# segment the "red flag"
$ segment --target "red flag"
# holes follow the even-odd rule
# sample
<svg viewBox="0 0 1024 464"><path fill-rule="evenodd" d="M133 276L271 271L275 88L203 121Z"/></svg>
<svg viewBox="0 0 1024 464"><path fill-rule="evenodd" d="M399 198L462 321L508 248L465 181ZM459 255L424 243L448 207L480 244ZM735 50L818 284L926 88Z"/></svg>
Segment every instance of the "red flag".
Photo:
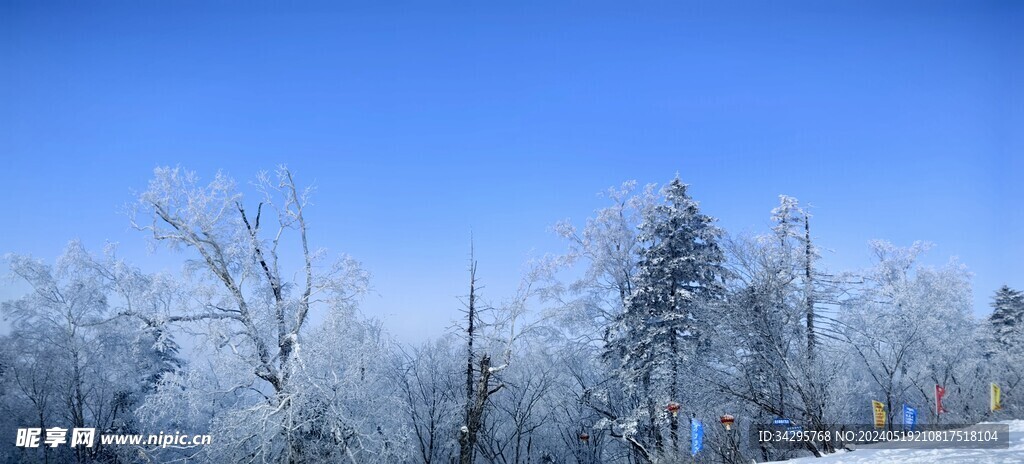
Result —
<svg viewBox="0 0 1024 464"><path fill-rule="evenodd" d="M938 415L944 412L947 412L942 405L942 399L945 393L945 388L939 385L936 385L935 388L936 414Z"/></svg>

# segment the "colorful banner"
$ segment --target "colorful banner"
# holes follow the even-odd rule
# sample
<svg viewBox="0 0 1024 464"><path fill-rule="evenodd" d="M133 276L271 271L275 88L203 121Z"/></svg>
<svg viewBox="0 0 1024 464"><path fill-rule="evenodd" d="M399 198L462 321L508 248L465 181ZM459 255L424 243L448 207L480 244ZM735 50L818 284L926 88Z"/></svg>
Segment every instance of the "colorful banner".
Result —
<svg viewBox="0 0 1024 464"><path fill-rule="evenodd" d="M917 410L905 404L903 406L903 426L905 430L913 431L917 421Z"/></svg>
<svg viewBox="0 0 1024 464"><path fill-rule="evenodd" d="M872 404L874 417L874 424L875 428L884 428L886 421L886 416L885 405L878 401L872 400Z"/></svg>
<svg viewBox="0 0 1024 464"><path fill-rule="evenodd" d="M935 385L935 407L936 415L939 415L945 412L947 412L944 408L942 404L942 399L945 394L945 388L939 385Z"/></svg>
<svg viewBox="0 0 1024 464"><path fill-rule="evenodd" d="M994 412L995 411L1002 409L1001 402L1001 391L999 387L996 383L991 383L990 400L990 410Z"/></svg>
<svg viewBox="0 0 1024 464"><path fill-rule="evenodd" d="M703 446L704 431L702 422L692 419L691 420L691 454L695 456L699 452L702 450Z"/></svg>

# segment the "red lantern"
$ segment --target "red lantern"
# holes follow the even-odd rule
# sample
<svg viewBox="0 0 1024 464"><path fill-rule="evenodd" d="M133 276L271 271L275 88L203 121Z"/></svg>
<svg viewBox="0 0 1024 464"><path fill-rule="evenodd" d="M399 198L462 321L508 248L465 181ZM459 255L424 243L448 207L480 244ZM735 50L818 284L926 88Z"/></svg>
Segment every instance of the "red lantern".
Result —
<svg viewBox="0 0 1024 464"><path fill-rule="evenodd" d="M579 438L584 444L588 443L589 438L589 434L588 434L584 432L584 433L579 434Z"/></svg>
<svg viewBox="0 0 1024 464"><path fill-rule="evenodd" d="M725 414L720 417L721 422L727 430L731 430L731 426L732 426L735 420L734 416L733 416L729 414Z"/></svg>
<svg viewBox="0 0 1024 464"><path fill-rule="evenodd" d="M669 402L667 406L666 405L666 410L672 413L673 417L676 417L680 409L680 407L679 403L672 401L674 402Z"/></svg>

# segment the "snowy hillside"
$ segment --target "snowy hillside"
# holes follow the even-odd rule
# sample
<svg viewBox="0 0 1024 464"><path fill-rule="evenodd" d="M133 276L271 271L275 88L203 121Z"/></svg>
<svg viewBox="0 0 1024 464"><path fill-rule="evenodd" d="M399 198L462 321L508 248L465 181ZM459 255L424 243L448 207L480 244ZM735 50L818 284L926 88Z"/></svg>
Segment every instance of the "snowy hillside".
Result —
<svg viewBox="0 0 1024 464"><path fill-rule="evenodd" d="M893 462L919 464L944 463L1024 463L1024 420L1014 420L1001 422L1009 425L1010 435L1009 449L872 449L868 446L854 451L838 453L824 458L815 458L811 457L777 462L784 462L790 464L843 464L882 463Z"/></svg>

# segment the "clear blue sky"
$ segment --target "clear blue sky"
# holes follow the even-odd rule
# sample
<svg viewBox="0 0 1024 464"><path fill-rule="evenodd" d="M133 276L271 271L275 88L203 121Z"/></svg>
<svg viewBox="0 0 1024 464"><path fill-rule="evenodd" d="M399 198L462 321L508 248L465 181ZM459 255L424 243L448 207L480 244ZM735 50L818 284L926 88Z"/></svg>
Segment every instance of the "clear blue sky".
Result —
<svg viewBox="0 0 1024 464"><path fill-rule="evenodd" d="M581 221L604 203L594 193L628 179L664 183L678 172L707 211L732 232L763 230L778 194L787 193L815 205L815 232L834 270L867 265L867 239L885 238L905 246L917 238L936 242L932 263L957 254L975 273L975 301L980 315L998 284L1024 288L1024 247L1021 243L1024 161L1024 3L1018 2L638 2L339 2L285 6L282 2L5 2L0 3L0 249L52 259L69 239L79 237L95 251L107 240L117 241L131 260L155 269L176 262L166 254L146 255L144 236L129 229L121 208L149 179L153 166L181 164L208 177L220 168L240 180L284 162L319 188L311 218L316 243L355 255L373 272L377 293L363 305L404 340L439 333L455 315L456 296L465 292L469 230L475 234L482 279L495 300L508 293L527 258L563 248L548 228L563 217ZM19 292L4 282L3 298Z"/></svg>

